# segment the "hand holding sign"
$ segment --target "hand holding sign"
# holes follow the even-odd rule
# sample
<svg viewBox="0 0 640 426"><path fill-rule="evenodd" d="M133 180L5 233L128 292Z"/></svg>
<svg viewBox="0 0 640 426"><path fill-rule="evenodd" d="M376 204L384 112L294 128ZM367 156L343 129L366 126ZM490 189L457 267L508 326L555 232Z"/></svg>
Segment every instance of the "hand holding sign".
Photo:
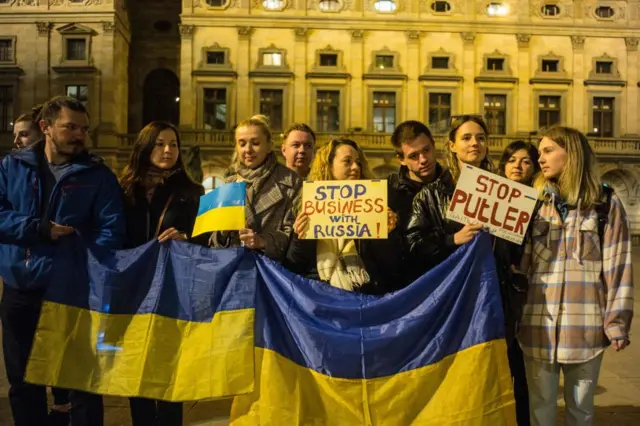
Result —
<svg viewBox="0 0 640 426"><path fill-rule="evenodd" d="M388 234L389 216L387 205L387 186L386 181L378 180L346 180L344 181L330 181L304 182L302 196L303 200L302 211L308 218L308 230L304 232L305 219L299 215L294 224L294 229L302 238L317 239L334 239L338 238L361 239L386 239Z"/></svg>
<svg viewBox="0 0 640 426"><path fill-rule="evenodd" d="M479 231L478 226L488 228L491 234L518 244L522 243L536 203L537 193L535 189L499 176L481 169L466 165L462 170L447 213L447 218L463 224L479 224L475 226L467 225L454 238L456 244L468 242Z"/></svg>
<svg viewBox="0 0 640 426"><path fill-rule="evenodd" d="M293 231L297 234L299 238L303 239L304 235L307 231L309 227L309 217L305 212L300 212L296 218L293 225Z"/></svg>

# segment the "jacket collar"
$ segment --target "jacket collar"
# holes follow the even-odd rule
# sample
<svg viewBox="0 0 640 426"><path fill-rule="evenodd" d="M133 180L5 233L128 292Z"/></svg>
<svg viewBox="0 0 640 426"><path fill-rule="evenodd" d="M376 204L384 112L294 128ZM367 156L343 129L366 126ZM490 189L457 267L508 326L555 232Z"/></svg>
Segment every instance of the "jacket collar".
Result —
<svg viewBox="0 0 640 426"><path fill-rule="evenodd" d="M45 157L44 151L45 141L41 140L23 149L10 152L8 155L33 167L36 167L44 161ZM85 150L84 151L75 156L71 160L72 165L71 169L77 170L78 169L93 167L103 164L103 159Z"/></svg>
<svg viewBox="0 0 640 426"><path fill-rule="evenodd" d="M399 170L396 174L392 175L392 179L396 180L398 188L417 192L421 190L424 186L428 186L433 185L441 180L444 176L444 170L440 164L436 162L436 178L432 182L426 183L419 182L411 179L409 175L409 169L405 166L401 166Z"/></svg>

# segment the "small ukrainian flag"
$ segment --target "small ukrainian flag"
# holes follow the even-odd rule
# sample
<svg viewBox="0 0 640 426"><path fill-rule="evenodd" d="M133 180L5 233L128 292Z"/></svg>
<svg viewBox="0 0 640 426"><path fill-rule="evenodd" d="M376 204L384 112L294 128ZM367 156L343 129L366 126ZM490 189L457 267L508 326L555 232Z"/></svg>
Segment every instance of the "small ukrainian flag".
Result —
<svg viewBox="0 0 640 426"><path fill-rule="evenodd" d="M217 188L205 195L201 196L198 214L195 223L192 236L196 236L208 232L238 230L245 227L245 211L244 211L246 192L246 185L243 181L239 183L229 183Z"/></svg>

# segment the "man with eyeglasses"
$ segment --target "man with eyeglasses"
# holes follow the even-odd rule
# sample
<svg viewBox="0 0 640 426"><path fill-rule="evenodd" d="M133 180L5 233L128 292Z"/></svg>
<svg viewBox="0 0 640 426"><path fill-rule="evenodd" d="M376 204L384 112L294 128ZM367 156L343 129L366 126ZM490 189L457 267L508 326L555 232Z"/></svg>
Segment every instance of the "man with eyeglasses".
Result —
<svg viewBox="0 0 640 426"><path fill-rule="evenodd" d="M77 253L83 252L87 246L97 246L112 249L120 248L125 236L125 231L121 192L115 175L103 164L102 159L88 152L84 145L88 135L89 117L86 108L74 98L55 97L43 105L39 125L45 139L20 150L9 153L0 163L0 275L5 280L0 308L5 365L10 386L9 397L15 426L47 425L47 400L45 387L25 383L24 376L47 285L53 280L73 279L79 266ZM103 421L102 397L82 392L71 392L72 411L71 424L75 426L101 426Z"/></svg>

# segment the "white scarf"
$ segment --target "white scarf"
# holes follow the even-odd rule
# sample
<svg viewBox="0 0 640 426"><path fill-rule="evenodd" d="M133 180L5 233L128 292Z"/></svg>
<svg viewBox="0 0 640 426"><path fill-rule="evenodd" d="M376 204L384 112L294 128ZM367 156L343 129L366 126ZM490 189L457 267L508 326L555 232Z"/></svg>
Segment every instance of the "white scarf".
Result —
<svg viewBox="0 0 640 426"><path fill-rule="evenodd" d="M317 268L320 279L331 284L332 286L346 290L351 291L369 282L370 278L358 253L354 240L350 239L326 239L317 241Z"/></svg>

